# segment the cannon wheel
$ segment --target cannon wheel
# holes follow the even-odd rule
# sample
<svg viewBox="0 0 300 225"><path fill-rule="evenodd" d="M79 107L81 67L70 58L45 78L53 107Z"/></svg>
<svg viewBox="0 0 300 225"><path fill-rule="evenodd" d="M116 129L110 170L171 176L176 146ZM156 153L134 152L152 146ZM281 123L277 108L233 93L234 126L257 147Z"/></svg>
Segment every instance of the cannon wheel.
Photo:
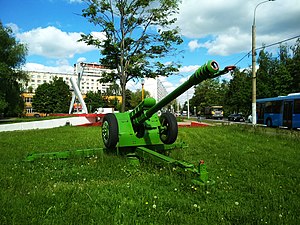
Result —
<svg viewBox="0 0 300 225"><path fill-rule="evenodd" d="M118 127L118 123L115 115L111 113L110 113L106 115L105 116L103 120L102 131L102 137L105 147L109 149L112 149L116 147L118 140L118 134L119 130Z"/></svg>
<svg viewBox="0 0 300 225"><path fill-rule="evenodd" d="M160 131L160 137L161 141L165 144L172 144L176 141L178 133L178 127L176 118L173 114L169 113L162 113L160 117L161 128Z"/></svg>

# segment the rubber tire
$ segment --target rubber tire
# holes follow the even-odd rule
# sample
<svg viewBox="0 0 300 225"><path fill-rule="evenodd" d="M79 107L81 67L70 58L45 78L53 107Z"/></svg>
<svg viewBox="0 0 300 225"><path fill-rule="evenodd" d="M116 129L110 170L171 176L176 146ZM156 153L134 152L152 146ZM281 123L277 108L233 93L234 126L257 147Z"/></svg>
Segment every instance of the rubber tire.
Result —
<svg viewBox="0 0 300 225"><path fill-rule="evenodd" d="M173 114L169 113L162 113L160 117L160 122L162 127L167 129L161 129L160 133L160 137L161 141L165 144L172 144L176 141L178 133L178 127L176 118Z"/></svg>
<svg viewBox="0 0 300 225"><path fill-rule="evenodd" d="M109 149L114 149L116 146L119 140L118 141L119 132L118 123L116 117L113 113L109 113L104 116L102 127L102 134L102 136L103 142L106 148ZM103 129L107 129L105 130L103 130Z"/></svg>

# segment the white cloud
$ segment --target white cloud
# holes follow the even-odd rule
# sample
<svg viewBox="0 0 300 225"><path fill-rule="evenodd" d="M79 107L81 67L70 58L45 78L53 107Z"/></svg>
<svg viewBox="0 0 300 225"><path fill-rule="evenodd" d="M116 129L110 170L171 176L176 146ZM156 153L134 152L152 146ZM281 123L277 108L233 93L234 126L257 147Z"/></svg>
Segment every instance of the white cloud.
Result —
<svg viewBox="0 0 300 225"><path fill-rule="evenodd" d="M192 51L193 53L194 50L201 47L201 46L198 42L198 40L193 40L189 42L188 45L188 46L191 52Z"/></svg>
<svg viewBox="0 0 300 225"><path fill-rule="evenodd" d="M239 28L234 27L230 29L228 33L221 34L216 37L215 39L199 44L200 47L204 47L208 49L208 53L211 55L220 55L225 56L231 54L229 53L234 53L244 51L247 45L250 50L250 46L248 44L248 40L252 40L250 34L242 33L240 32Z"/></svg>
<svg viewBox="0 0 300 225"><path fill-rule="evenodd" d="M88 61L87 60L85 57L81 57L77 59L77 63L84 62Z"/></svg>
<svg viewBox="0 0 300 225"><path fill-rule="evenodd" d="M9 27L12 29L13 33L18 33L19 32L19 28L16 24L12 23L9 23L4 26Z"/></svg>
<svg viewBox="0 0 300 225"><path fill-rule="evenodd" d="M179 12L177 24L181 29L183 36L193 39L188 45L189 49L192 51L198 48L202 47L207 49L209 54L214 55L228 55L233 53L248 52L251 48L251 28L253 21L255 7L261 1L246 0L242 1L238 0L223 1L219 0L202 1L196 0L183 0ZM299 35L300 29L299 25L300 17L300 5L299 0L279 1L267 2L259 6L256 11L256 42L258 47L264 44L269 44L280 41L293 36ZM205 39L210 41L199 41Z"/></svg>
<svg viewBox="0 0 300 225"><path fill-rule="evenodd" d="M198 65L190 65L188 66L184 66L180 68L179 69L179 73L192 73L196 71L200 66Z"/></svg>
<svg viewBox="0 0 300 225"><path fill-rule="evenodd" d="M96 38L100 41L107 39L106 38L105 33L103 32L97 32L93 31L92 33L91 31L91 35L95 38Z"/></svg>
<svg viewBox="0 0 300 225"><path fill-rule="evenodd" d="M179 80L180 84L181 84L187 81L189 77L184 77Z"/></svg>
<svg viewBox="0 0 300 225"><path fill-rule="evenodd" d="M26 63L23 68L23 70L28 71L34 71L45 72L62 73L70 73L70 74L74 72L74 68L68 64L61 62L63 61L58 61L56 66L47 66L37 63Z"/></svg>
<svg viewBox="0 0 300 225"><path fill-rule="evenodd" d="M70 2L71 4L74 3L83 3L83 0L69 0L69 4Z"/></svg>
<svg viewBox="0 0 300 225"><path fill-rule="evenodd" d="M26 32L21 33L17 33L17 38L22 42L27 44L29 51L29 55L36 55L43 56L49 58L73 58L75 54L79 54L95 50L97 49L93 46L89 46L83 42L77 42L81 38L80 33L72 32L65 32L53 26L49 26L45 28L40 27ZM99 33L95 33L99 38L103 37Z"/></svg>

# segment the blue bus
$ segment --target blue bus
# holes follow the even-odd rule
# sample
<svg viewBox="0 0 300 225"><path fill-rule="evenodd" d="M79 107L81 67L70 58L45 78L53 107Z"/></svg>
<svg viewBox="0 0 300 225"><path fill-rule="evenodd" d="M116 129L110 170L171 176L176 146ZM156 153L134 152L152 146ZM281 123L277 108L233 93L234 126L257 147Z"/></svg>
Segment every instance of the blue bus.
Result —
<svg viewBox="0 0 300 225"><path fill-rule="evenodd" d="M257 115L257 123L266 125L270 127L284 127L291 128L295 129L300 128L300 93L293 93L286 96L281 96L270 98L259 99L256 101Z"/></svg>

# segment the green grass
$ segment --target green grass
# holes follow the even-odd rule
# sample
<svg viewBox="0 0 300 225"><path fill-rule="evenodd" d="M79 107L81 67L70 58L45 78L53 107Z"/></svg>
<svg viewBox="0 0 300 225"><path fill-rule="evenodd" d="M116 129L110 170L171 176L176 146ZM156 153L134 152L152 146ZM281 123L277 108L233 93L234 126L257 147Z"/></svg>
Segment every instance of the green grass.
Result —
<svg viewBox="0 0 300 225"><path fill-rule="evenodd" d="M102 146L100 127L64 127L46 130L21 131L0 133L0 224L192 224L299 224L300 198L300 175L299 134L292 132L283 132L271 129L254 129L249 127L229 126L199 128L180 128L178 137L188 143L189 148L172 152L172 157L196 163L202 158L206 162L211 178L217 182L214 190L203 190L187 182L185 176L176 174L173 169L155 165L146 161L138 168L131 167L123 157L103 154L88 159L50 160L40 160L30 163L22 161L29 152L45 152L95 148Z"/></svg>

